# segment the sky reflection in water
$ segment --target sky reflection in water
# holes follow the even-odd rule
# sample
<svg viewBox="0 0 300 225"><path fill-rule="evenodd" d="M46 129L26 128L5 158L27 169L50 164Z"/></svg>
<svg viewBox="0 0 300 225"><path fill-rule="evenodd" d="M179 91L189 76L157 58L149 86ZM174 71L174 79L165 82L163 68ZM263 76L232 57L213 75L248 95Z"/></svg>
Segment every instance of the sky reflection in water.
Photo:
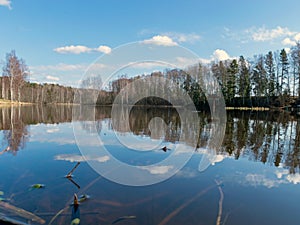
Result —
<svg viewBox="0 0 300 225"><path fill-rule="evenodd" d="M90 224L96 221L100 224L109 224L116 219L123 216L133 215L137 218L126 221L126 224L216 224L220 195L215 180L222 182L221 186L224 194L223 209L221 222L228 224L298 224L298 213L297 209L300 192L299 186L300 178L297 164L289 165L291 155L297 158L299 120L290 117L282 122L277 115L274 119L261 114L253 115L233 113L229 115L223 148L213 157L213 165L202 173L198 172L198 165L202 155L206 153L206 148L200 147L183 169L170 179L158 184L144 187L130 187L117 184L102 178L87 164L86 160L104 164L109 161L111 156L96 158L93 154L83 157L75 144L72 124L63 116L52 122L47 121L36 124L29 124L24 118L19 118L25 124L28 134L24 148L20 148L13 154L9 151L0 155L0 189L9 203L39 215L48 222L62 208L67 207L66 214L57 217L54 224L70 224L70 210L68 206L71 202L74 193L91 195L90 199L81 204L81 224ZM127 149L112 138L113 133L110 126L109 109L100 111L101 117L98 123L97 132L100 136L105 135L110 144L109 149L111 155L124 162L134 165L141 165L152 164L161 160L168 156L172 151L163 152L159 148L152 151L142 152ZM130 133L124 134L130 138L141 138L146 141L151 142L147 134L147 129L142 129L144 125L136 124L134 134ZM82 162L74 172L73 180L79 185L80 189L64 177L74 166L78 161ZM176 144L176 131L162 140L162 144L171 147ZM202 131L203 143L206 137L208 120L203 117ZM81 125L83 134L91 132L88 122L78 121ZM30 185L36 183L45 184L47 188L29 191ZM154 168L149 172L159 175L167 171L166 168ZM2 131L2 150L7 147L5 131ZM245 143L243 146L241 137L237 136L239 129L244 131ZM92 150L94 143L86 143ZM3 212L7 216L14 217L11 213ZM293 135L290 140L285 134ZM254 145L262 141L260 146ZM277 130L279 134L273 132ZM136 117L140 116L137 112Z"/></svg>

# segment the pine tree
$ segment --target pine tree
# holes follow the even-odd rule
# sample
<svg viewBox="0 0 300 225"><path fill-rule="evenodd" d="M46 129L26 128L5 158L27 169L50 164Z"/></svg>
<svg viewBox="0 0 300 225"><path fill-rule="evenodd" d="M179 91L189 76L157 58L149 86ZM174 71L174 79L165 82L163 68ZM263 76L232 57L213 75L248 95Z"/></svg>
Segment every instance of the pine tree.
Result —
<svg viewBox="0 0 300 225"><path fill-rule="evenodd" d="M296 90L299 98L300 96L300 44L298 41L297 45L292 48L291 57L292 57L293 65L293 96L295 96Z"/></svg>
<svg viewBox="0 0 300 225"><path fill-rule="evenodd" d="M252 79L253 91L255 96L258 97L266 96L267 92L267 84L266 71L264 67L264 60L262 55L261 55L257 57L254 68L253 69L252 76L251 81Z"/></svg>
<svg viewBox="0 0 300 225"><path fill-rule="evenodd" d="M269 51L267 55L265 57L265 68L267 73L268 85L268 96L273 97L276 95L276 85L275 68L274 62L273 55L272 51Z"/></svg>
<svg viewBox="0 0 300 225"><path fill-rule="evenodd" d="M245 104L245 98L248 99L250 98L251 89L250 80L250 70L247 62L242 55L241 57L240 55L239 62L239 68L238 87L238 93L243 99L243 107Z"/></svg>
<svg viewBox="0 0 300 225"><path fill-rule="evenodd" d="M288 57L286 52L285 49L282 49L280 53L280 64L281 68L280 81L281 93L280 91L281 95L283 92L289 95L290 93L289 81L288 77L289 73L289 66Z"/></svg>
<svg viewBox="0 0 300 225"><path fill-rule="evenodd" d="M236 92L236 77L239 71L237 59L233 59L229 66L227 70L227 75L226 92L226 98L227 102L232 103L233 98L234 99Z"/></svg>

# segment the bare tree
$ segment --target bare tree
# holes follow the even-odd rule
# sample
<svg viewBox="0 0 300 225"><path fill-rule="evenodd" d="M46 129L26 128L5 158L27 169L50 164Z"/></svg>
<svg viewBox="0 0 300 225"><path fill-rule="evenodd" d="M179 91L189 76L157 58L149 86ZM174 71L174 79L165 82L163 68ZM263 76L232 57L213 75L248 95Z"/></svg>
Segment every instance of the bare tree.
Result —
<svg viewBox="0 0 300 225"><path fill-rule="evenodd" d="M29 72L28 68L23 59L19 59L16 55L15 51L13 49L11 52L6 55L6 62L3 69L3 77L9 77L10 89L10 97L11 101L17 100L20 101L21 93L21 88L23 85L27 76L28 76Z"/></svg>

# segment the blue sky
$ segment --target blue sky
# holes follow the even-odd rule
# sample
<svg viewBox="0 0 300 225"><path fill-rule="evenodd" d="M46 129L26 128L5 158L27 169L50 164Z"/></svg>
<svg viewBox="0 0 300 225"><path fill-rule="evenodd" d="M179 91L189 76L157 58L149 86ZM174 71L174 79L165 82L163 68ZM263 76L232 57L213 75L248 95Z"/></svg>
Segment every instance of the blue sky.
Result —
<svg viewBox="0 0 300 225"><path fill-rule="evenodd" d="M0 58L3 62L6 53L15 49L18 56L23 58L30 67L32 81L42 82L51 82L76 86L87 66L101 55L110 53L116 47L135 41L164 46L180 45L194 51L202 60L223 59L243 55L247 58L257 54L265 54L270 50L276 50L292 47L300 38L300 26L299 15L300 1L294 0L279 1L259 0L246 1L222 0L205 0L165 1L161 0L131 1L113 0L109 1L97 0L90 1L58 0L45 1L39 0L0 0Z"/></svg>

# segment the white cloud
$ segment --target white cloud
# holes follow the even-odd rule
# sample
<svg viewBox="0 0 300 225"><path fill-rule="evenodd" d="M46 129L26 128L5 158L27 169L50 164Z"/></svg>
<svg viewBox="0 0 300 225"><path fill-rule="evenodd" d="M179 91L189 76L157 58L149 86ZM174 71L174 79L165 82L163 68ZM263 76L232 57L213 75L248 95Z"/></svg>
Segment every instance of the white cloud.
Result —
<svg viewBox="0 0 300 225"><path fill-rule="evenodd" d="M224 50L220 49L216 49L213 54L212 56L212 60L224 61L225 60L231 59L231 58L228 53Z"/></svg>
<svg viewBox="0 0 300 225"><path fill-rule="evenodd" d="M97 157L89 155L81 156L83 155L69 154L60 154L62 155L57 155L53 158L56 160L62 160L72 162L79 162L92 161L96 161L102 163L106 162L111 159L109 158L111 157L107 156Z"/></svg>
<svg viewBox="0 0 300 225"><path fill-rule="evenodd" d="M277 43L288 46L292 46L296 45L296 43L300 41L300 32L295 31L290 29L287 27L278 26L274 28L267 28L264 26L260 27L251 27L247 29L240 31L236 31L225 27L224 29L223 38L230 39L234 40L242 44L245 44L251 42L249 41L260 42L271 42L272 44Z"/></svg>
<svg viewBox="0 0 300 225"><path fill-rule="evenodd" d="M192 43L196 41L200 40L201 37L198 35L194 33L182 33L172 32L169 32L164 34L166 36L167 36L180 43L184 43L187 42Z"/></svg>
<svg viewBox="0 0 300 225"><path fill-rule="evenodd" d="M288 181L294 184L296 184L300 183L300 174L289 174L286 178Z"/></svg>
<svg viewBox="0 0 300 225"><path fill-rule="evenodd" d="M61 54L68 54L66 53L75 54L87 53L94 52L99 52L103 53L108 54L111 52L111 48L107 46L102 45L97 48L91 48L86 46L80 45L69 45L71 46L66 46L55 48L54 51Z"/></svg>
<svg viewBox="0 0 300 225"><path fill-rule="evenodd" d="M79 45L73 46L75 45L71 45L69 46L59 47L54 49L55 52L63 54L70 53L75 54L86 53L91 52L92 49L85 46Z"/></svg>
<svg viewBox="0 0 300 225"><path fill-rule="evenodd" d="M300 41L300 33L297 33L294 37L294 39L296 42Z"/></svg>
<svg viewBox="0 0 300 225"><path fill-rule="evenodd" d="M292 39L288 37L286 38L282 41L283 46L284 45L288 45L292 46L296 45L296 41L292 40L290 40Z"/></svg>
<svg viewBox="0 0 300 225"><path fill-rule="evenodd" d="M203 58L197 58L199 59L191 58L177 57L176 60L177 62L174 64L179 65L182 67L185 66L195 65L193 64L199 63L208 64L213 61L223 61L237 58L235 57L231 57L225 50L221 49L216 49L213 53L211 57L207 59Z"/></svg>
<svg viewBox="0 0 300 225"><path fill-rule="evenodd" d="M221 162L228 156L224 155L213 155L210 160L211 160L211 164L214 165L217 163Z"/></svg>
<svg viewBox="0 0 300 225"><path fill-rule="evenodd" d="M83 70L87 67L85 65L79 64L70 64L60 63L56 65L49 65L36 67L41 70L49 70L66 71L70 71Z"/></svg>
<svg viewBox="0 0 300 225"><path fill-rule="evenodd" d="M128 64L131 68L146 69L160 68L163 68L167 65L161 62L149 61L145 61L143 62L133 62Z"/></svg>
<svg viewBox="0 0 300 225"><path fill-rule="evenodd" d="M49 133L55 133L59 132L59 128L54 128L52 129L47 129L46 132Z"/></svg>
<svg viewBox="0 0 300 225"><path fill-rule="evenodd" d="M164 174L168 173L169 170L173 168L173 166L149 166L145 167L138 167L145 170L147 170L152 174Z"/></svg>
<svg viewBox="0 0 300 225"><path fill-rule="evenodd" d="M11 10L12 9L11 5L11 1L9 0L0 0L0 6L4 6L9 8Z"/></svg>
<svg viewBox="0 0 300 225"><path fill-rule="evenodd" d="M293 31L286 27L277 26L277 27L272 29L268 29L265 27L257 28L253 27L244 31L248 34L250 34L252 40L258 42L262 42L276 40L280 40L281 38L281 44L285 45L286 46L295 46L298 41L300 41L300 32L297 32Z"/></svg>
<svg viewBox="0 0 300 225"><path fill-rule="evenodd" d="M288 55L289 54L291 53L291 48L285 47L284 49Z"/></svg>
<svg viewBox="0 0 300 225"><path fill-rule="evenodd" d="M60 79L58 77L54 77L54 76L49 75L47 76L46 77L47 80L55 81L59 81Z"/></svg>
<svg viewBox="0 0 300 225"><path fill-rule="evenodd" d="M278 179L280 179L285 175L289 174L289 171L287 170L278 170L274 172L276 173L275 174Z"/></svg>
<svg viewBox="0 0 300 225"><path fill-rule="evenodd" d="M52 65L47 65L31 66L30 69L32 71L36 71L40 72L40 71L44 72L55 71L84 71L90 66L87 64L72 64L58 63L60 64ZM94 65L93 63L89 69L89 71L94 70L92 71L96 71L107 67L108 66L100 63L95 63Z"/></svg>
<svg viewBox="0 0 300 225"><path fill-rule="evenodd" d="M271 188L279 186L281 184L286 183L286 181L282 180L279 179L279 180L268 178L265 175L261 174L255 174L249 173L251 174L247 174L245 178L247 183L253 186L264 186L268 188Z"/></svg>
<svg viewBox="0 0 300 225"><path fill-rule="evenodd" d="M176 177L185 178L193 178L197 177L199 173L198 172L198 171L194 169L184 168L186 169L182 169L176 173Z"/></svg>
<svg viewBox="0 0 300 225"><path fill-rule="evenodd" d="M147 39L141 42L145 44L150 44L162 46L174 46L178 45L175 41L171 40L173 39L165 35L164 36L158 35L156 35L149 39Z"/></svg>
<svg viewBox="0 0 300 225"><path fill-rule="evenodd" d="M287 36L291 36L296 33L291 31L286 27L277 26L276 28L272 29L268 29L264 27L259 28L257 29L253 28L248 30L248 33L250 33L252 37L253 40L256 41L260 42L261 41L268 41L281 37Z"/></svg>
<svg viewBox="0 0 300 225"><path fill-rule="evenodd" d="M245 175L246 183L251 185L254 186L264 186L268 188L278 187L281 184L285 184L289 183L298 184L300 183L300 174L290 174L288 169L279 169L275 171L276 178L275 179L272 177L268 177L264 174L256 174L252 173Z"/></svg>
<svg viewBox="0 0 300 225"><path fill-rule="evenodd" d="M288 46L295 46L297 43L298 42L300 41L300 33L296 33L296 34L290 37L285 37L287 38L283 39L282 44Z"/></svg>
<svg viewBox="0 0 300 225"><path fill-rule="evenodd" d="M111 48L107 46L102 45L95 49L96 51L101 52L105 54L109 54L111 52Z"/></svg>

